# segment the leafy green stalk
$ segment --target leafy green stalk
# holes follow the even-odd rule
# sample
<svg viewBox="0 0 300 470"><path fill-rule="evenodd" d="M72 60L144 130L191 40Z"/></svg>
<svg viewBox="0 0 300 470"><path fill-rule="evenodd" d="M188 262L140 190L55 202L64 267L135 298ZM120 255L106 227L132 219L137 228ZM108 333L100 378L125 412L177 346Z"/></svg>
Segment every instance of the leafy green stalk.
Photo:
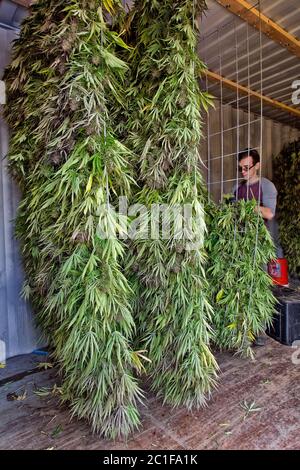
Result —
<svg viewBox="0 0 300 470"><path fill-rule="evenodd" d="M153 388L166 402L175 406L184 405L189 408L203 406L215 384L217 365L210 349L212 333L210 326L212 310L206 296L207 286L204 271L205 258L203 248L205 229L203 204L205 189L199 170L200 158L198 148L202 133L201 111L206 109L211 101L211 97L199 89L197 78L205 69L196 52L197 29L194 20L197 14L203 11L206 2L195 2L191 0L171 1L136 0L129 21L129 33L134 50L130 57L131 83L128 94L130 101L127 117L128 145L138 157L135 168L136 177L141 189L132 200L146 208L146 212L140 214L141 229L131 243L127 269L132 275L137 297L135 318L138 326L139 348L146 350L151 362L147 369L151 377ZM167 219L170 226L170 233L164 237L161 231L157 235L142 236L149 219L155 225L152 212L155 205L168 208ZM178 205L182 210L185 204L190 206L192 215L190 237L181 229L182 215L172 216ZM190 249L190 241L196 243L196 249Z"/></svg>
<svg viewBox="0 0 300 470"><path fill-rule="evenodd" d="M133 372L142 368L140 355L133 350L131 345L135 327L130 306L132 291L120 267L125 254L123 241L113 238L104 238L103 232L113 235L120 230L118 221L110 206L120 196L130 196L133 184L132 153L114 136L115 118L114 110L122 104L124 93L123 86L128 67L116 54L116 48L126 47L122 40L111 28L107 19L123 7L118 0L89 1L85 0L41 0L32 6L32 13L22 26L21 35L15 45L12 63L6 73L8 88L8 103L6 117L13 131L9 159L11 171L24 189L17 222L17 231L21 244L27 276L25 291L34 304L39 322L48 336L62 379L62 399L68 402L75 416L89 420L94 430L108 437L127 435L140 424L137 404L142 396Z"/></svg>
<svg viewBox="0 0 300 470"><path fill-rule="evenodd" d="M212 324L216 332L215 341L218 348L236 351L244 355L252 356L251 344L255 337L262 332L271 321L273 315L275 299L271 290L272 281L266 270L266 264L275 257L274 245L270 235L262 219L254 210L256 202L243 200L230 204L223 204L219 206L211 204L207 207L207 213L208 237L206 241L209 263L207 272L210 289L210 300L214 309Z"/></svg>
<svg viewBox="0 0 300 470"><path fill-rule="evenodd" d="M284 253L288 260L290 272L299 277L300 273L300 207L299 203L300 193L300 138L299 140L285 146L281 152L275 157L273 162L274 172L274 182L278 191L277 212L277 218L279 223L280 241L283 247Z"/></svg>

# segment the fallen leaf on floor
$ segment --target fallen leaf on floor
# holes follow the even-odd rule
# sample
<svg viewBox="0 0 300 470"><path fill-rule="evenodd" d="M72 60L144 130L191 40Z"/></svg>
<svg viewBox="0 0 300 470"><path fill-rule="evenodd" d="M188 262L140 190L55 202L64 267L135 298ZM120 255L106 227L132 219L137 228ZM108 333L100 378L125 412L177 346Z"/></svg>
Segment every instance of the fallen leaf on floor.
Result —
<svg viewBox="0 0 300 470"><path fill-rule="evenodd" d="M54 421L56 419L57 415L53 416L49 422L48 421L47 426L49 426L53 420Z"/></svg>
<svg viewBox="0 0 300 470"><path fill-rule="evenodd" d="M258 406L257 405L255 401L251 402L251 403L244 400L244 401L240 403L241 408L243 409L245 413L244 416L244 420L248 417L250 413L257 412L262 410L262 408Z"/></svg>
<svg viewBox="0 0 300 470"><path fill-rule="evenodd" d="M55 383L53 387L54 388L42 387L34 391L34 393L38 396L42 398L50 395L54 396L58 396L62 394L62 392L61 387L58 387Z"/></svg>
<svg viewBox="0 0 300 470"><path fill-rule="evenodd" d="M40 362L42 363L38 363L37 366L38 368L46 370L50 368L53 368L53 364L52 364L48 362Z"/></svg>
<svg viewBox="0 0 300 470"><path fill-rule="evenodd" d="M6 397L8 401L13 401L17 399L17 394L13 392L14 393L8 393Z"/></svg>
<svg viewBox="0 0 300 470"><path fill-rule="evenodd" d="M262 383L263 384L270 384L271 382L271 380L265 379L267 380L263 380Z"/></svg>
<svg viewBox="0 0 300 470"><path fill-rule="evenodd" d="M220 423L219 426L224 427L226 427L230 425L230 423Z"/></svg>
<svg viewBox="0 0 300 470"><path fill-rule="evenodd" d="M63 428L59 425L52 431L51 436L53 438L58 437L61 433L63 430Z"/></svg>
<svg viewBox="0 0 300 470"><path fill-rule="evenodd" d="M27 391L25 390L24 389L23 393L17 394L16 392L8 393L6 397L8 401L22 401L26 399L27 397Z"/></svg>
<svg viewBox="0 0 300 470"><path fill-rule="evenodd" d="M27 391L25 390L23 394L18 395L17 400L20 401L25 400L27 397Z"/></svg>
<svg viewBox="0 0 300 470"><path fill-rule="evenodd" d="M49 395L50 395L51 391L51 389L43 387L40 388L34 391L34 395L35 394L40 397L45 397Z"/></svg>

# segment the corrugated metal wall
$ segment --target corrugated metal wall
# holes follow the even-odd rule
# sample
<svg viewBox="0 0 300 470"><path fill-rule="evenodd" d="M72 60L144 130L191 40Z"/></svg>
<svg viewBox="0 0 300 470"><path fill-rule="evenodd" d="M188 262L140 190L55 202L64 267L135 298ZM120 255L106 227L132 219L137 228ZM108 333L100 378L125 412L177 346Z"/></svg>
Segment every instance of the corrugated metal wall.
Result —
<svg viewBox="0 0 300 470"><path fill-rule="evenodd" d="M30 352L38 346L38 333L34 326L32 313L28 305L24 300L20 298L20 293L23 281L23 273L19 253L18 244L14 237L14 219L16 212L20 195L18 189L9 176L7 172L5 156L8 150L9 136L8 129L0 114L0 155L1 159L0 166L0 215L1 219L0 234L0 339L6 343L6 355L9 357ZM8 62L12 41L16 36L15 32L0 28L0 78L2 78L4 68Z"/></svg>
<svg viewBox="0 0 300 470"><path fill-rule="evenodd" d="M220 103L215 100L215 109L211 109L209 113L209 133L207 127L207 121L205 116L203 132L205 137L202 142L201 149L201 156L203 161L207 168L203 168L203 173L207 181L210 181L210 191L216 201L219 201L222 193L230 193L234 183L231 181L225 182L222 190L221 180L230 180L236 178L236 154L238 146L240 150L250 147L259 147L261 132L260 116L250 113L250 126L249 123L249 114L241 109L238 111L230 105L223 105L223 123L221 121ZM272 156L278 154L284 145L296 139L300 138L300 131L292 126L285 125L267 118L263 118L262 134L263 138L262 167L262 175L272 180ZM222 153L221 133L222 125L223 124L223 166L221 157ZM237 125L239 121L239 129L234 129ZM208 168L210 168L210 178L208 174ZM208 163L208 151L210 161Z"/></svg>
<svg viewBox="0 0 300 470"><path fill-rule="evenodd" d="M208 11L203 17L200 29L199 54L206 64L209 70L248 88L294 108L292 97L293 92L292 83L299 78L300 67L298 57L266 35L260 33L243 19L233 14L214 0L207 0ZM275 0L250 0L251 4L296 37L300 36L300 15L299 0ZM293 126L300 128L300 116L291 115L285 110L271 106L264 101L264 115L271 119L279 121L287 125L294 121ZM220 87L219 81L209 81L209 92L220 99L222 92L224 102L233 104L236 99L236 91L226 86ZM239 106L248 112L248 94L239 94ZM260 100L251 97L251 112L260 114ZM247 17L246 11L241 7L241 11Z"/></svg>

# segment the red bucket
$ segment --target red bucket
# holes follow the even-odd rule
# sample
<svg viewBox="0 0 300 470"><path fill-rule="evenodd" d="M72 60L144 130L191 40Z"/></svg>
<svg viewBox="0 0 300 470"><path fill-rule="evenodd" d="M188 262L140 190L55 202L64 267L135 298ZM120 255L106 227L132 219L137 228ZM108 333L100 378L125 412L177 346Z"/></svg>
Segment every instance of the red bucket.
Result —
<svg viewBox="0 0 300 470"><path fill-rule="evenodd" d="M289 282L288 277L288 264L287 259L283 258L278 258L268 263L268 272L270 276L271 276L273 280L273 284L284 286L288 286Z"/></svg>

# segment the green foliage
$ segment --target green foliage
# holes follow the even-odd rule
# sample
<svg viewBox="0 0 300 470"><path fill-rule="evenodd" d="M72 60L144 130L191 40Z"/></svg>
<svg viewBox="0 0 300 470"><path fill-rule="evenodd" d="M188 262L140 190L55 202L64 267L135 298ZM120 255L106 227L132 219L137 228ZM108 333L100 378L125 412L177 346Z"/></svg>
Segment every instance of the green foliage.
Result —
<svg viewBox="0 0 300 470"><path fill-rule="evenodd" d="M275 157L273 162L274 176L274 182L278 191L277 211L280 235L280 239L285 255L288 259L290 272L300 277L300 206L299 202L300 198L300 138L299 140L285 146L279 155Z"/></svg>
<svg viewBox="0 0 300 470"><path fill-rule="evenodd" d="M6 73L8 92L7 120L13 130L9 158L10 169L24 190L17 221L17 231L21 244L27 278L24 294L30 298L37 312L37 317L50 342L62 377L61 399L69 403L74 415L88 420L94 430L108 437L126 435L140 424L137 403L142 396L133 372L142 369L140 357L132 348L131 343L135 329L131 308L132 291L120 267L124 254L124 243L116 239L101 239L98 229L108 227L118 231L117 222L109 208L109 202L113 202L117 196L130 195L133 183L132 154L114 135L115 111L122 104L124 79L128 66L114 52L124 44L107 22L108 13L116 14L122 7L119 0L94 1L86 0L41 0L32 6L32 13L23 24L20 37L15 43L12 63Z"/></svg>
<svg viewBox="0 0 300 470"><path fill-rule="evenodd" d="M165 238L135 239L130 245L127 269L131 273L136 296L135 316L139 334L138 347L146 350L151 362L147 368L152 380L153 389L167 402L175 406L184 405L189 408L202 406L215 384L217 365L210 349L212 333L210 326L212 310L205 293L208 289L205 277L203 244L205 229L203 205L205 190L198 167L200 160L198 149L202 133L201 113L211 103L211 97L199 89L197 79L205 67L196 54L196 26L193 22L193 16L203 11L206 2L188 0L159 2L151 0L138 0L128 21L130 39L133 50L129 58L131 77L125 132L120 125L120 132L128 135L127 143L138 157L135 167L138 182L142 189L135 194L134 202L144 205L148 212L141 216L142 226L151 215L151 204L166 204L169 209L170 236ZM190 204L193 218L190 234L183 233L180 224L181 218L170 215L177 205ZM196 243L197 249L189 250L189 241ZM193 12L193 2L197 6Z"/></svg>
<svg viewBox="0 0 300 470"><path fill-rule="evenodd" d="M271 289L272 281L265 269L266 264L275 257L274 246L269 233L261 217L254 210L256 202L242 200L231 204L223 204L219 206L210 203L207 208L207 215L208 234L206 245L209 260L207 273L210 288L209 292L214 311L212 318L212 323L216 333L215 342L219 348L236 351L242 354L252 356L250 345L254 338L265 329L272 319L275 301Z"/></svg>

